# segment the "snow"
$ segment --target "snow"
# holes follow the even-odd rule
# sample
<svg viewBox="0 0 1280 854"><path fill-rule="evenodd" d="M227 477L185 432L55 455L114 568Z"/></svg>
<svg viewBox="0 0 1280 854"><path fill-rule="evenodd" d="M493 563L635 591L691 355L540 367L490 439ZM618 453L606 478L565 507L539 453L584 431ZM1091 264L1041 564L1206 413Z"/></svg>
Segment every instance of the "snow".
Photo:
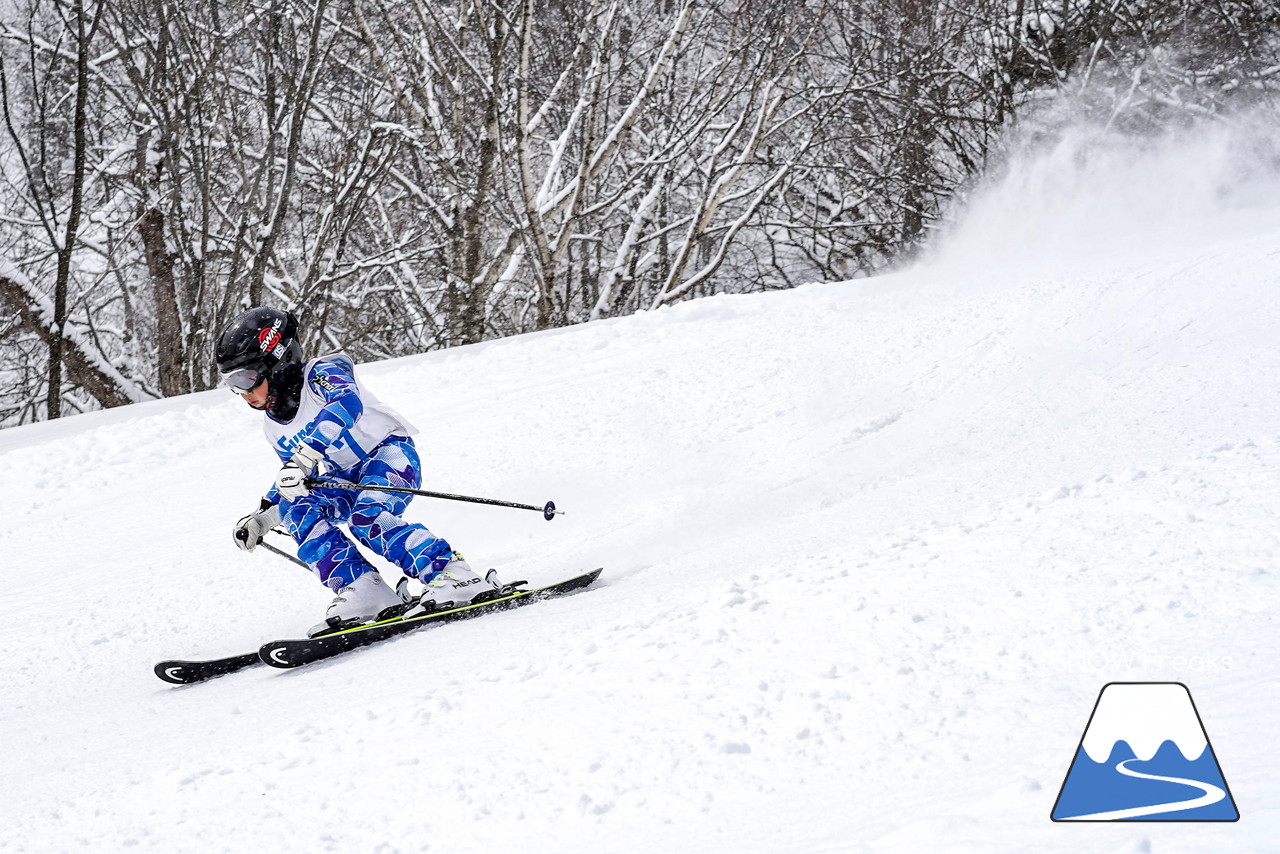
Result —
<svg viewBox="0 0 1280 854"><path fill-rule="evenodd" d="M708 298L638 315L361 367L366 384L421 427L428 488L535 504L554 498L564 517L419 498L409 510L483 566L541 584L604 565L597 586L557 601L414 634L293 672L257 668L190 687L170 688L151 674L154 661L240 653L313 624L329 598L318 582L274 555L233 549L230 525L253 506L276 468L253 413L227 392L209 392L0 432L2 547L11 617L0 631L2 851L701 852L1263 852L1280 833L1280 742L1274 736L1280 413L1279 202L1260 176L1226 193L1231 168L1200 141L1098 162L1054 153L1010 174L926 263L893 276L758 295ZM1048 816L1102 685L1116 681L1182 682L1189 687L1243 818L1237 824L1054 825Z"/></svg>

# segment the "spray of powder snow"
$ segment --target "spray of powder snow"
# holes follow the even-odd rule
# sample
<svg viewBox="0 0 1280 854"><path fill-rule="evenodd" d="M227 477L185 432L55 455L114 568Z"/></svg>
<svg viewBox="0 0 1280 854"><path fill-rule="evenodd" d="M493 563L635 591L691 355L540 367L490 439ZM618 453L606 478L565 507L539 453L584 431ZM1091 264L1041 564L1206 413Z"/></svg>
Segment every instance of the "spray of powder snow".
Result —
<svg viewBox="0 0 1280 854"><path fill-rule="evenodd" d="M1023 275L1030 270L1049 275L1120 261L1192 242L1280 228L1280 124L1274 116L1254 116L1137 139L1111 131L1079 126L1055 135L1053 141L1016 146L1006 162L953 213L952 222L921 261L924 266Z"/></svg>

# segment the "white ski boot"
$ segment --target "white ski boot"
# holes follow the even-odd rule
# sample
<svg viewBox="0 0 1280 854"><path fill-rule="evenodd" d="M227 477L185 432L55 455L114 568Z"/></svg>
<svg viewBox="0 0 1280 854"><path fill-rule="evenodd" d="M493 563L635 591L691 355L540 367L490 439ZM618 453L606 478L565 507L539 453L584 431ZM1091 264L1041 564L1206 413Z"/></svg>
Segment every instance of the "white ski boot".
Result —
<svg viewBox="0 0 1280 854"><path fill-rule="evenodd" d="M470 604L483 594L496 592L501 589L496 570L490 569L484 578L476 574L459 553L454 552L452 558L444 568L424 584L424 589L418 603L406 613L406 617L461 607Z"/></svg>
<svg viewBox="0 0 1280 854"><path fill-rule="evenodd" d="M382 612L389 608L405 605L407 594L404 583L392 590L377 571L370 571L359 576L349 585L340 589L327 609L325 622L318 624L308 631L309 638L341 628L362 623L375 621Z"/></svg>

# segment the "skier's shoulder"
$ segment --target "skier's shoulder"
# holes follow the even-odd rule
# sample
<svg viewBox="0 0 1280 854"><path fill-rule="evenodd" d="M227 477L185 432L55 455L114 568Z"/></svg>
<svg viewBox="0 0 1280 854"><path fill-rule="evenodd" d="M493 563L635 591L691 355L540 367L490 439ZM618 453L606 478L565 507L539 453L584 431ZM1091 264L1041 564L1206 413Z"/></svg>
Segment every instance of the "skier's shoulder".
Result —
<svg viewBox="0 0 1280 854"><path fill-rule="evenodd" d="M337 352L316 357L308 362L305 368L307 383L320 391L332 394L347 390L359 391L355 380L355 362L347 353Z"/></svg>
<svg viewBox="0 0 1280 854"><path fill-rule="evenodd" d="M318 356L309 362L309 367L314 366L322 366L328 368L335 367L351 375L355 374L355 363L353 358L349 354L340 351L330 353Z"/></svg>

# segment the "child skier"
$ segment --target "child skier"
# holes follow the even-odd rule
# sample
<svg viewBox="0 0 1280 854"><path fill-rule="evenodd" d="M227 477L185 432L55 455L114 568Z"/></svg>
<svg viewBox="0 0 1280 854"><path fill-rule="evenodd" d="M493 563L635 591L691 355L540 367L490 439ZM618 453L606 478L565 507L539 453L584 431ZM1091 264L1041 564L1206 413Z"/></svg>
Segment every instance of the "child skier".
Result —
<svg viewBox="0 0 1280 854"><path fill-rule="evenodd" d="M372 485L417 489L421 486L421 463L411 436L417 432L403 417L377 400L355 377L353 360L343 352L303 361L296 318L289 312L259 306L240 316L223 331L216 345L216 359L222 381L253 408L264 412L264 432L283 464L259 508L234 524L233 539L240 548L251 552L269 531L282 522L298 544L298 555L336 595L326 613L326 622L313 628L311 634L374 620L385 610L409 601L404 578L393 591L337 525L345 522L357 540L425 585L418 610L468 605L479 593L499 589L495 572L481 579L452 546L423 526L401 518L412 496L407 494L307 486L305 481L326 467L325 479Z"/></svg>

